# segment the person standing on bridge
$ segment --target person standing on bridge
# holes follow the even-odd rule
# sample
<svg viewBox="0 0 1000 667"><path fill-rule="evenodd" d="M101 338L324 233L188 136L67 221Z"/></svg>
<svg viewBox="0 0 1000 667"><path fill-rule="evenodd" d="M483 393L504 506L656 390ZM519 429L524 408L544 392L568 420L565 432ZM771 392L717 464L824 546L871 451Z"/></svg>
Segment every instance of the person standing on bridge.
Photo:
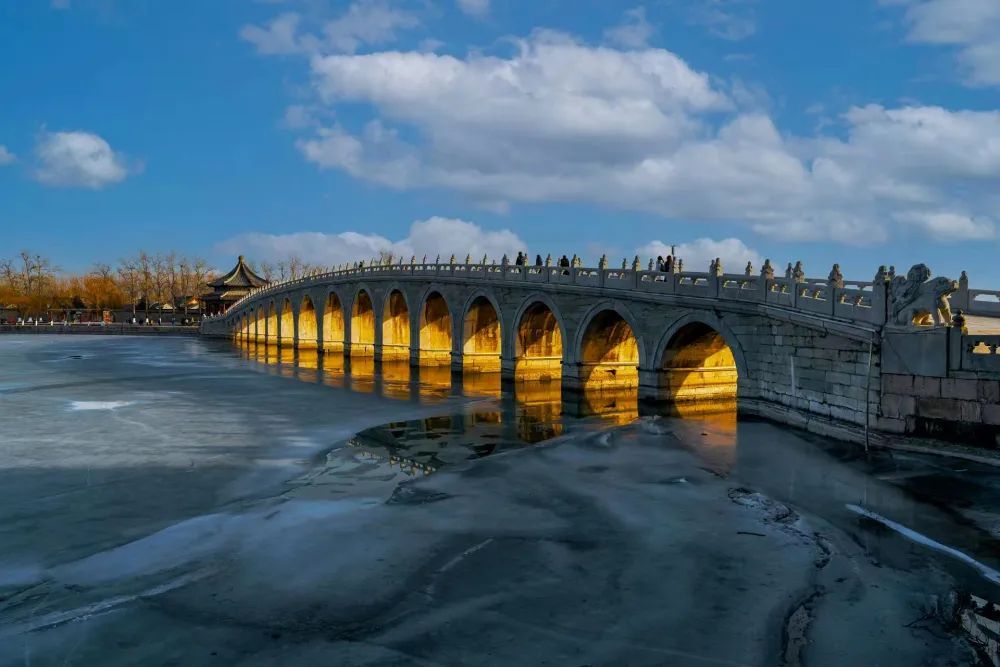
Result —
<svg viewBox="0 0 1000 667"><path fill-rule="evenodd" d="M566 255L565 254L560 258L559 262L559 266L565 268L569 268L570 266L570 261Z"/></svg>
<svg viewBox="0 0 1000 667"><path fill-rule="evenodd" d="M543 266L543 261L540 254L536 254L535 267L539 267Z"/></svg>

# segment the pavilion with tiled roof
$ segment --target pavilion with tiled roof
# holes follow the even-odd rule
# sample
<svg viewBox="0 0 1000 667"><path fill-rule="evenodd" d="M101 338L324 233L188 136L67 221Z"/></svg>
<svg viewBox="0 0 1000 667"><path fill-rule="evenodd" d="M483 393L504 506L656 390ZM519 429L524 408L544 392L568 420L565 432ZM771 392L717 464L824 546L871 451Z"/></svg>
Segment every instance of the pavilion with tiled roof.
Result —
<svg viewBox="0 0 1000 667"><path fill-rule="evenodd" d="M245 262L244 257L240 254L236 266L223 276L206 284L213 290L202 295L203 313L207 315L212 315L222 313L230 306L238 300L249 293L252 289L266 285L267 281L253 272Z"/></svg>

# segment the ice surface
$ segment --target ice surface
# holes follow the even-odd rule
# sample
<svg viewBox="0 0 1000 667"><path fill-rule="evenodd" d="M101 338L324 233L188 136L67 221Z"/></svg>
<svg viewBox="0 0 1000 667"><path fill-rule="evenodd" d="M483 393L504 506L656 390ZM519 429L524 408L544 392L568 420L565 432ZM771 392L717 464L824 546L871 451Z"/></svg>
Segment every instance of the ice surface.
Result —
<svg viewBox="0 0 1000 667"><path fill-rule="evenodd" d="M997 568L997 540L971 523L960 523L941 497L992 520L999 505L997 472L984 466L916 456L862 458L853 450L766 423L645 417L625 427L597 419L557 418L543 430L551 439L531 445L523 407L406 390L407 401L380 397L375 380L349 392L350 382L293 364L257 363L225 346L184 339L0 337L0 365L15 372L19 385L0 389L0 415L7 426L0 448L0 664L245 664L441 665L446 664L739 665L782 664L790 654L809 664L972 664L970 648L934 609L957 588L996 601L998 592L975 568L859 517L846 506L856 505ZM805 644L789 652L789 619L803 629ZM67 411L73 403L132 403L113 409Z"/></svg>

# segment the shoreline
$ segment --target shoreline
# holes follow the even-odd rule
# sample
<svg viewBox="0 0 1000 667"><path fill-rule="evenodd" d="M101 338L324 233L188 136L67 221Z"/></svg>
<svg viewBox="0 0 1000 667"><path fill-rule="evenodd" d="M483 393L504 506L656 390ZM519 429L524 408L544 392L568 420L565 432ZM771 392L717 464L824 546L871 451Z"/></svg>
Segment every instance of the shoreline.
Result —
<svg viewBox="0 0 1000 667"><path fill-rule="evenodd" d="M111 323L109 324L76 324L0 325L0 334L40 334L93 335L155 335L178 336L198 336L198 326L166 325L145 325L121 323Z"/></svg>

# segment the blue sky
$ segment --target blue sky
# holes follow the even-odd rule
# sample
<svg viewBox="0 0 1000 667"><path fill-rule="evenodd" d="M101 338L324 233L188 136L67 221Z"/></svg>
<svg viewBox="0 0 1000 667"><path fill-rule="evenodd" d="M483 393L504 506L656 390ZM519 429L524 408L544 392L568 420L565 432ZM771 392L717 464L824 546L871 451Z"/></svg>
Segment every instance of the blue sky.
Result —
<svg viewBox="0 0 1000 667"><path fill-rule="evenodd" d="M232 0L159 2L151 0L26 0L0 6L0 256L26 248L47 254L65 269L78 270L146 248L203 256L225 269L239 251L262 260L294 253L324 265L368 256L381 247L405 254L581 253L592 264L603 251L617 261L677 243L689 269L706 270L708 257L723 255L728 271L769 256L776 264L802 259L809 275L824 276L837 261L849 278L870 278L879 264L926 262L940 275L968 270L974 286L1000 286L997 255L1000 214L1000 8L996 0L651 0L642 4L592 0Z"/></svg>

